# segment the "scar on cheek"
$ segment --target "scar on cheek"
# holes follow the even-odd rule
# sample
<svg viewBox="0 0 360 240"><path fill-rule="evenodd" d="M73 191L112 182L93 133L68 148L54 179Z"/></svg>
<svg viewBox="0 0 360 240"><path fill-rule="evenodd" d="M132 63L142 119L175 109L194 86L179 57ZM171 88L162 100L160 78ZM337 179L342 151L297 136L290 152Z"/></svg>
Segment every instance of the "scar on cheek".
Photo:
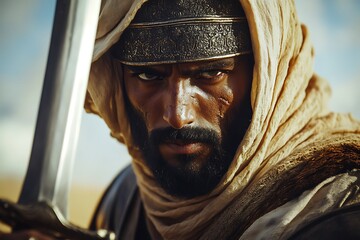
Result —
<svg viewBox="0 0 360 240"><path fill-rule="evenodd" d="M230 105L230 101L222 97L220 97L218 98L221 103L228 106Z"/></svg>
<svg viewBox="0 0 360 240"><path fill-rule="evenodd" d="M230 105L230 101L223 97L220 97L218 98L219 102L219 111L218 116L221 118L223 118L226 111Z"/></svg>

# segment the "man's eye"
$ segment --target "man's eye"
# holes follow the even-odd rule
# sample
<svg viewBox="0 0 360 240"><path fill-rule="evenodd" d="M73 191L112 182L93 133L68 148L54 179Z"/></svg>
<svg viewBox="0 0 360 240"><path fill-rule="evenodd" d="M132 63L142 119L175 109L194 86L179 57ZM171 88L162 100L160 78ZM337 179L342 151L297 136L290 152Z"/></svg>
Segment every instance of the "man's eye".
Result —
<svg viewBox="0 0 360 240"><path fill-rule="evenodd" d="M223 75L225 73L222 71L215 70L213 71L209 71L200 73L198 76L198 78L205 79L210 79L217 78Z"/></svg>
<svg viewBox="0 0 360 240"><path fill-rule="evenodd" d="M141 79L141 80L148 81L161 80L161 76L155 74L147 73L139 73L141 74L137 74L137 77Z"/></svg>

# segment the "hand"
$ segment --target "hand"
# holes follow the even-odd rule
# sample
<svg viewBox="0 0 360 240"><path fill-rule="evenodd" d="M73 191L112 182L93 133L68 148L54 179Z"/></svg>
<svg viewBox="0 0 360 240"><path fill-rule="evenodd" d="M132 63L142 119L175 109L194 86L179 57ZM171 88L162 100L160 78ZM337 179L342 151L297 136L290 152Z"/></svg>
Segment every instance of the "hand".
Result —
<svg viewBox="0 0 360 240"><path fill-rule="evenodd" d="M6 234L0 233L0 240L51 240L56 239L45 235L37 231L33 230L24 230L26 231L22 231L11 233Z"/></svg>

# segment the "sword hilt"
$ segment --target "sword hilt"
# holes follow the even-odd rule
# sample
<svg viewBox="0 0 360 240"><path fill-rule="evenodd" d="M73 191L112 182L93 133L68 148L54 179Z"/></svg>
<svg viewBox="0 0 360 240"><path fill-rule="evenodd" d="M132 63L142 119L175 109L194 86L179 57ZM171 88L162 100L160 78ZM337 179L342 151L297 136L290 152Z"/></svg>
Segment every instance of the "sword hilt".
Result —
<svg viewBox="0 0 360 240"><path fill-rule="evenodd" d="M102 229L101 230L93 231L81 228L69 222L65 218L57 208L57 207L45 201L38 202L31 204L23 205L14 203L4 199L0 199L0 220L16 230L22 230L26 229L37 230L50 236L62 239L91 240L115 240L115 235L113 232Z"/></svg>

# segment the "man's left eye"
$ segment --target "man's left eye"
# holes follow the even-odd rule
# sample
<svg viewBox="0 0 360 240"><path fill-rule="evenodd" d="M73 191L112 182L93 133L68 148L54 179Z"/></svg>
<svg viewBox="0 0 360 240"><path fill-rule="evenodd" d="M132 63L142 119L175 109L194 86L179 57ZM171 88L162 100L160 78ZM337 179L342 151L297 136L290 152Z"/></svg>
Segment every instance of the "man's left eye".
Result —
<svg viewBox="0 0 360 240"><path fill-rule="evenodd" d="M209 71L203 72L198 75L198 78L206 79L210 79L217 78L223 75L224 73L225 72L221 71L215 70L217 71Z"/></svg>

